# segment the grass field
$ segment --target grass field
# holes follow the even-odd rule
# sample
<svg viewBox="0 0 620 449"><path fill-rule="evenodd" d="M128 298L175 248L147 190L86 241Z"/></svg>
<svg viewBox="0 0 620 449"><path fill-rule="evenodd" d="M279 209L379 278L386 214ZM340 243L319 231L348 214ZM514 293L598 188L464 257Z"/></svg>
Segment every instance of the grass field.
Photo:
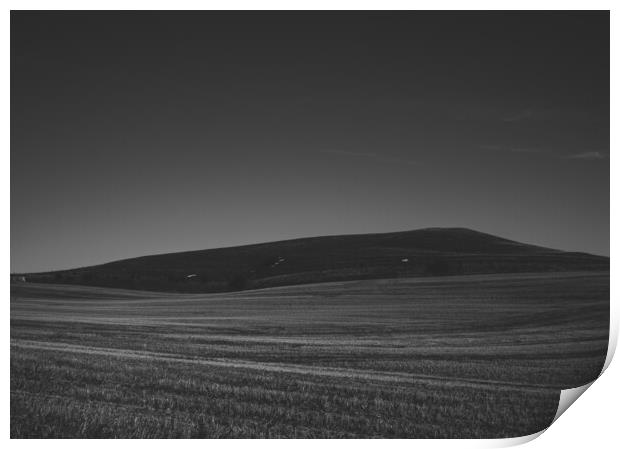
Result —
<svg viewBox="0 0 620 449"><path fill-rule="evenodd" d="M510 437L531 434L548 426L556 411L560 390L593 381L601 370L607 351L609 315L609 273L572 273L515 274L340 282L218 294L172 294L61 285L13 284L11 294L11 437L326 437L419 437Z"/></svg>

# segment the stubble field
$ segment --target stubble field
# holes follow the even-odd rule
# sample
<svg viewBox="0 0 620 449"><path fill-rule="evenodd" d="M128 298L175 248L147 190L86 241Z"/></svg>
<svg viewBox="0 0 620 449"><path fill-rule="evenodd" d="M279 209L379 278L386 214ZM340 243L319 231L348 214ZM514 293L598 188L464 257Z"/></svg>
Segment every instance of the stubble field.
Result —
<svg viewBox="0 0 620 449"><path fill-rule="evenodd" d="M514 274L361 281L308 285L221 294L171 294L61 285L13 284L11 294L11 437L16 438L63 437L186 438L284 437L485 438L522 436L544 429L555 416L560 391L594 380L603 366L607 349L609 317L609 273L571 273Z"/></svg>

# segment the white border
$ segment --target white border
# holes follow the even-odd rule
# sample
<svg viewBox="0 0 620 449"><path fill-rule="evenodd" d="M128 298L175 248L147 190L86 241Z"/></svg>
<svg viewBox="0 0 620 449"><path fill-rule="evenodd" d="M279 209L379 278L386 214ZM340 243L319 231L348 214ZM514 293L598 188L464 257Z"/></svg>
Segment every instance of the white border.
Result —
<svg viewBox="0 0 620 449"><path fill-rule="evenodd" d="M173 2L160 0L149 1L119 0L79 2L75 1L7 1L2 30L2 75L5 87L2 91L3 109L2 134L4 145L1 181L3 185L2 201L5 218L2 222L4 239L5 256L2 261L7 284L10 270L10 97L10 39L9 10L88 9L103 10L126 9L189 9L238 10L251 9L336 10L340 9L381 10L399 9L438 10L467 9L482 10L525 10L588 9L611 10L612 47L611 80L618 79L617 54L618 40L616 12L611 1L560 1L538 0L504 1L406 1L384 0L380 2L365 0L350 1L322 0L289 2L268 0L206 1L177 0ZM615 363L588 390L583 397L541 436L530 443L531 447L607 447L618 441L617 423L614 418L619 397L620 372ZM358 440L354 441L324 440L319 441L307 440L284 441L274 440L243 440L221 441L181 440L173 443L196 447L208 444L218 448L250 444L259 449L293 444L299 448L315 449L317 443L328 448L343 444L353 444L362 449L387 444L394 447L409 448L413 445L425 447L503 447L528 441L533 437L508 440ZM4 438L9 439L10 393L10 374L9 370L10 350L10 310L8 284L4 301L5 318L2 379L5 386L2 390L2 422ZM618 264L614 263L620 247L611 234L611 308L611 349L616 347L618 329L617 287L614 281L619 273ZM9 444L17 448L43 444L50 448L81 447L86 443L82 440L10 440ZM617 148L617 118L618 90L612 81L611 136L611 148ZM620 191L620 183L611 176L611 229L616 228L619 223L619 211L614 201ZM89 440L86 444L95 448L106 448L111 442L103 440ZM163 448L169 445L168 441L156 440L145 442L152 448ZM611 173L620 173L616 157L610 150ZM127 447L142 443L137 441L124 440L112 443Z"/></svg>
<svg viewBox="0 0 620 449"><path fill-rule="evenodd" d="M175 0L129 0L125 1L115 0L106 1L96 0L86 2L74 0L58 0L53 2L42 0L10 0L6 2L9 9L18 10L62 10L66 9L89 10L241 10L407 10L608 10L612 9L613 1L593 0L589 1L579 0L503 0L499 1L485 0L473 0L465 2L461 0L382 0L299 0L295 1L277 0Z"/></svg>

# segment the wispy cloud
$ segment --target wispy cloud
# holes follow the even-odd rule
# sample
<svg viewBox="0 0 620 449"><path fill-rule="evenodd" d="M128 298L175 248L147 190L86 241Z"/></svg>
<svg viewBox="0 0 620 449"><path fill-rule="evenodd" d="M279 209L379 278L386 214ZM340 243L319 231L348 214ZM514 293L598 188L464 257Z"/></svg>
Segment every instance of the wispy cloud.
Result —
<svg viewBox="0 0 620 449"><path fill-rule="evenodd" d="M502 121L510 123L517 122L527 119L532 117L533 113L533 111L528 109L528 110L519 111L519 112L506 116L502 117Z"/></svg>
<svg viewBox="0 0 620 449"><path fill-rule="evenodd" d="M504 147L500 146L502 145L490 144L481 144L483 145L479 145L479 148L486 150L496 151L500 151L503 150Z"/></svg>
<svg viewBox="0 0 620 449"><path fill-rule="evenodd" d="M542 153L547 152L539 148L519 147L515 147L517 148L511 148L510 151L514 153Z"/></svg>
<svg viewBox="0 0 620 449"><path fill-rule="evenodd" d="M373 159L378 161L401 164L410 165L419 165L416 161L373 152L362 152L346 150L332 149L327 150L320 150L320 153L359 158L366 158Z"/></svg>
<svg viewBox="0 0 620 449"><path fill-rule="evenodd" d="M586 152L578 153L576 154L570 155L566 158L572 159L593 160L595 160L606 159L606 155L598 151L588 151Z"/></svg>
<svg viewBox="0 0 620 449"><path fill-rule="evenodd" d="M479 148L486 150L502 152L519 153L545 153L548 152L540 148L530 147L517 147L507 146L495 144L485 145L479 145Z"/></svg>
<svg viewBox="0 0 620 449"><path fill-rule="evenodd" d="M496 144L485 144L477 146L481 149L498 152L511 153L532 154L544 154L555 158L562 159L598 160L607 159L608 155L599 151L589 151L568 155L546 149L534 147L515 147Z"/></svg>

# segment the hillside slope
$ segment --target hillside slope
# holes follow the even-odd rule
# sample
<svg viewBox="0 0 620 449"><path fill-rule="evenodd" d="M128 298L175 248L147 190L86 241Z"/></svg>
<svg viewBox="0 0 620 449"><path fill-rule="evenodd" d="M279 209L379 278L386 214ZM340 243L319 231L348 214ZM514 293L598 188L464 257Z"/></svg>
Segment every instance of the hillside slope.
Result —
<svg viewBox="0 0 620 449"><path fill-rule="evenodd" d="M569 271L585 270L602 271L609 269L609 259L605 257L560 251L521 243L464 228L429 228L418 230L392 233L314 237L243 246L139 257L78 269L20 275L28 282L59 283L172 292L213 292L330 281L385 278L491 273Z"/></svg>

